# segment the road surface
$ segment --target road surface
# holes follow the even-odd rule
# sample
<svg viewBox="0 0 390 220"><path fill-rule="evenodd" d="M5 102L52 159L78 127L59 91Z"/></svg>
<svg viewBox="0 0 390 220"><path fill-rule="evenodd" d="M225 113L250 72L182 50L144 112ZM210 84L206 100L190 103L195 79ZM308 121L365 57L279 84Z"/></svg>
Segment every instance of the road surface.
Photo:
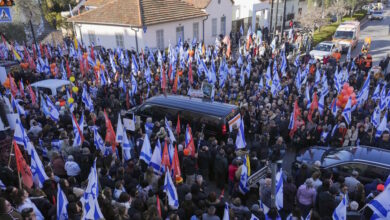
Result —
<svg viewBox="0 0 390 220"><path fill-rule="evenodd" d="M386 7L384 10L384 18L382 21L376 20L371 21L367 19L363 20L361 24L361 29L359 41L358 45L352 52L352 57L355 57L359 55L365 38L367 37L371 37L371 48L369 52L373 57L374 65L378 65L379 61L385 57L386 57L387 53L390 53L390 7Z"/></svg>

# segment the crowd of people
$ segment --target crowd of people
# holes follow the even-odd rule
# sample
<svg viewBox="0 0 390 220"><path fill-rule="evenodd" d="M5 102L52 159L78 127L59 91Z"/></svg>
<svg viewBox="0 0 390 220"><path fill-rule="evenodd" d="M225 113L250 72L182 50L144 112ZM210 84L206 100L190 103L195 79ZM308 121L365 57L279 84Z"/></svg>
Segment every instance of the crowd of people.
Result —
<svg viewBox="0 0 390 220"><path fill-rule="evenodd" d="M286 150L297 151L316 145L338 147L365 145L390 149L390 137L387 120L383 128L381 120L389 103L386 91L388 87L386 75L370 73L362 56L343 61L338 55L327 57L322 61L316 60L308 54L295 54L294 37L286 36L279 45L276 38L271 42L259 32L243 36L236 52L232 51L229 38L222 39L214 45L205 45L200 42L179 42L177 46L169 46L168 51L154 51L147 49L138 53L132 50L110 49L83 45L75 40L69 40L60 45L28 45L21 51L4 41L0 54L3 60L17 60L22 68L11 71L1 90L1 106L19 115L17 126L21 125L26 134L24 140L11 144L16 132L8 130L0 132L2 139L9 140L2 148L1 170L0 219L88 219L245 219L331 219L336 207L348 196L346 219L369 219L373 212L369 209L361 209L386 188L382 179L364 184L359 181L359 173L355 170L351 176L334 175L331 171L322 169L318 162L312 168L304 164L294 173L283 172L283 207L276 207L271 199L272 189L271 173L246 192L240 190L243 169L255 172L267 164L276 151L281 158ZM214 85L213 101L234 104L240 107L246 143L245 149L236 149L237 132L231 132L226 139L211 136L199 130L192 130L195 152L189 149L185 132L178 133L176 117L165 120L149 118L145 121L136 121L134 131L125 131L131 149L129 154L124 153L122 144L113 144L112 133L122 111L139 105L152 96L164 94L188 95L189 89L200 89L203 81ZM181 175L166 176L171 172L158 172L143 156L144 142L149 142L153 152L157 145L172 144L177 152ZM33 82L53 78L71 80L72 86L63 89L55 96L48 96L28 86ZM33 174L37 174L37 155L44 168L44 179L34 178L34 183L29 186L19 174L16 143ZM352 110L347 114L338 99L345 82L353 87L358 101L352 103L347 99ZM95 213L89 217L90 204L83 199L90 190L91 183L95 177L99 180L92 190L97 190ZM166 184L173 181L177 199L172 203L171 189ZM105 138L104 149L96 141L97 134ZM68 217L62 216L64 195L68 203L65 208ZM389 61L388 57L381 62L384 74ZM53 116L53 107L58 111L59 117ZM186 130L183 123L181 130ZM171 131L175 138L171 139Z"/></svg>

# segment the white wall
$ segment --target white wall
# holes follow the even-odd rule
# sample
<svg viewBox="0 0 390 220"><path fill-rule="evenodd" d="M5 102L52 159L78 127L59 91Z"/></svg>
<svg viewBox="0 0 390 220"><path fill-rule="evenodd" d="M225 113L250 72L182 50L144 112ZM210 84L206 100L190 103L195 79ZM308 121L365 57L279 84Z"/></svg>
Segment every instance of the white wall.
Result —
<svg viewBox="0 0 390 220"><path fill-rule="evenodd" d="M163 30L164 47L167 48L170 41L171 45L177 45L176 34L176 27L184 27L184 38L182 41L186 40L188 42L192 42L193 36L193 24L198 22L198 40L202 38L202 20L205 18L201 18L197 18L179 21L159 24L154 25L150 26L147 26L147 31L143 35L143 39L141 43L142 48L146 48L144 47L147 46L152 49L157 48L157 36L156 32L159 30Z"/></svg>
<svg viewBox="0 0 390 220"><path fill-rule="evenodd" d="M205 10L207 14L209 14L208 18L205 22L205 38L204 40L206 44L215 44L216 36L212 36L212 20L213 18L217 18L217 35L221 34L221 17L225 16L226 18L226 34L229 35L231 31L232 26L232 12L233 6L231 0L221 0L221 4L218 4L218 0L212 0L208 6Z"/></svg>
<svg viewBox="0 0 390 220"><path fill-rule="evenodd" d="M234 3L234 5L232 11L232 21L237 20L245 18L252 17L252 14L253 4L257 4L260 3L259 0L235 0Z"/></svg>
<svg viewBox="0 0 390 220"><path fill-rule="evenodd" d="M124 44L124 48L129 49L136 49L135 31L130 28L131 27L121 26L100 25L94 24L75 24L74 28L76 32L76 36L79 41L81 41L81 34L82 36L82 40L85 45L89 45L92 43L89 39L89 30L95 33L96 40L95 45L102 45L107 48L117 48L117 46L115 34L122 34L124 39L123 44ZM137 35L139 44L142 39L142 29L139 29Z"/></svg>

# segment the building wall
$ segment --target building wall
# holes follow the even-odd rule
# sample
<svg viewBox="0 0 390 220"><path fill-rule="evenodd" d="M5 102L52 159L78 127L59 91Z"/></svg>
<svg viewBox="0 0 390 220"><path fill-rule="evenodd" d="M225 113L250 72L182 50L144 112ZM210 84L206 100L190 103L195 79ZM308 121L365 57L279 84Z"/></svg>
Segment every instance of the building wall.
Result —
<svg viewBox="0 0 390 220"><path fill-rule="evenodd" d="M77 39L81 42L86 45L91 45L93 37L90 38L90 34L94 34L96 39L95 45L102 45L107 48L118 48L116 35L123 36L123 47L126 49L136 49L135 33L130 27L120 26L105 25L89 24L75 24L75 30ZM142 39L142 28L137 32L138 44Z"/></svg>
<svg viewBox="0 0 390 220"><path fill-rule="evenodd" d="M215 44L216 37L221 34L221 17L225 16L226 20L226 34L229 35L231 31L232 19L232 13L233 5L231 1L232 0L212 0L208 6L205 10L207 14L209 14L208 18L205 22L205 31L204 42L207 44ZM212 21L213 19L217 19L217 36L213 36L212 33Z"/></svg>
<svg viewBox="0 0 390 220"><path fill-rule="evenodd" d="M146 46L152 49L157 48L157 31L163 30L164 48L168 48L169 42L172 46L177 44L177 37L176 32L178 27L184 27L184 39L180 39L183 41L192 42L194 34L194 30L193 26L194 23L198 23L198 40L202 38L202 22L203 18L195 18L191 19L173 22L159 24L148 26L145 34L143 34L143 39L141 43L142 49Z"/></svg>

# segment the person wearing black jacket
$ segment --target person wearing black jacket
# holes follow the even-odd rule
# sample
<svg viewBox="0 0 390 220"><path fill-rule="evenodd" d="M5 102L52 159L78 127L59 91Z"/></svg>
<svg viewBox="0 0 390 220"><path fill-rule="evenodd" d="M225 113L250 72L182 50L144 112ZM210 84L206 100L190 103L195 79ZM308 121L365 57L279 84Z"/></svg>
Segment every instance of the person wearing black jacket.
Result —
<svg viewBox="0 0 390 220"><path fill-rule="evenodd" d="M330 191L330 186L329 182L325 181L324 180L324 184L322 185L322 192L319 193L316 199L316 210L317 208L319 214L323 220L328 220L332 219L332 215L334 210L337 206L339 204L337 204L334 196ZM326 182L329 184L325 184Z"/></svg>
<svg viewBox="0 0 390 220"><path fill-rule="evenodd" d="M207 180L208 180L209 176L209 168L211 156L211 154L207 146L202 146L199 152L198 153L198 160L199 170L202 176Z"/></svg>

